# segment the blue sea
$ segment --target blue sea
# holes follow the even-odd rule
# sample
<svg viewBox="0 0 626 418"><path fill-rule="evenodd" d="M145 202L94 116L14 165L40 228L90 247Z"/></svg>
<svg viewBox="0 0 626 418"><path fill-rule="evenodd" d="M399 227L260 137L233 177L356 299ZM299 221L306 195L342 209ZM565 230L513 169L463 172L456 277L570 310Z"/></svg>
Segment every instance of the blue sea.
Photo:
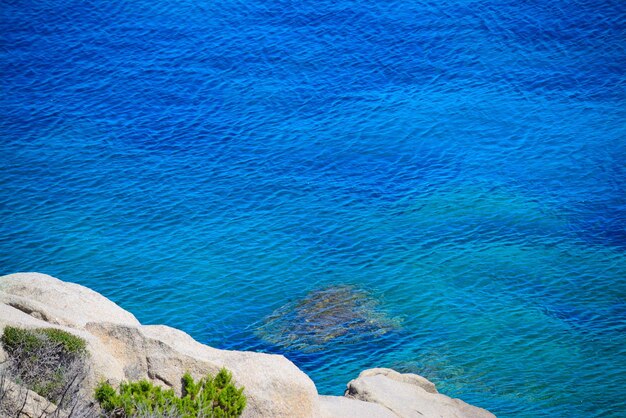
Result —
<svg viewBox="0 0 626 418"><path fill-rule="evenodd" d="M626 414L626 2L622 1L462 1L266 1L131 1L0 1L0 274L35 270L93 288L135 314L142 323L171 325L214 347L282 353L310 375L321 394L342 395L346 383L368 367L387 367L426 376L444 393L485 408L502 417L620 417ZM330 324L345 331L324 334L327 317L312 311L323 294L338 294ZM341 308L355 309L358 318L353 320Z"/></svg>

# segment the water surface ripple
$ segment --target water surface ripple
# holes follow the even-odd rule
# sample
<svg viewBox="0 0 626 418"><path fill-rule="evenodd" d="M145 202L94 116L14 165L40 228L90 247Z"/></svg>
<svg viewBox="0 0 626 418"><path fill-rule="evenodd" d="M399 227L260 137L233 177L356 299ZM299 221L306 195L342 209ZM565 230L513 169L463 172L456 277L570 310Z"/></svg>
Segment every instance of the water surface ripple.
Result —
<svg viewBox="0 0 626 418"><path fill-rule="evenodd" d="M39 271L90 286L134 313L143 323L169 323L205 343L227 349L251 349L284 354L313 377L321 394L340 394L346 382L364 368L379 366L423 374L445 393L489 409L501 417L616 417L626 415L626 77L626 4L622 1L347 1L144 1L122 2L5 0L0 6L2 93L0 99L0 272ZM399 328L367 338L327 338L314 350L305 349L306 339L278 346L258 332L271 314L332 286L364 292L375 302L377 315L399 320Z"/></svg>

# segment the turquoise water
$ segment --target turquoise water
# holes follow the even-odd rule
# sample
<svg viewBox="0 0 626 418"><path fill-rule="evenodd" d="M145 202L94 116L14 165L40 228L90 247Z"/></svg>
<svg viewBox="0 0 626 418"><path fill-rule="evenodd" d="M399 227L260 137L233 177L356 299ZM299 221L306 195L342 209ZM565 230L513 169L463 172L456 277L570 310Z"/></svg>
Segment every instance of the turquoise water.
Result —
<svg viewBox="0 0 626 418"><path fill-rule="evenodd" d="M5 1L0 8L2 91L0 102L0 273L38 271L91 287L134 313L142 323L163 323L185 330L198 340L219 348L248 349L284 354L310 375L322 394L339 394L361 369L377 366L423 374L444 393L491 410L501 417L562 417L623 416L626 412L626 150L625 7L623 2L314 2L163 2L103 3L65 1ZM311 349L308 334L288 345L261 332L271 315L297 305L309 294L335 286L345 286L368 296L375 316L395 325L381 332L332 338Z"/></svg>

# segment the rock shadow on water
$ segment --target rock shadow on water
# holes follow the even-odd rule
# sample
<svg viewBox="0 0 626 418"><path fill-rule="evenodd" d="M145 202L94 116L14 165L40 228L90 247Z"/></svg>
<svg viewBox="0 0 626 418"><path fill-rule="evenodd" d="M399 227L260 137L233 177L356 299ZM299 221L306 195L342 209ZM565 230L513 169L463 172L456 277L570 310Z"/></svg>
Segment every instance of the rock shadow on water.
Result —
<svg viewBox="0 0 626 418"><path fill-rule="evenodd" d="M268 343L287 349L305 352L314 352L326 349L329 345L354 343L376 339L400 329L402 321L398 318L392 318L380 309L380 303L368 292L350 285L335 285L309 292L304 298L284 305L265 318L256 331L257 335Z"/></svg>

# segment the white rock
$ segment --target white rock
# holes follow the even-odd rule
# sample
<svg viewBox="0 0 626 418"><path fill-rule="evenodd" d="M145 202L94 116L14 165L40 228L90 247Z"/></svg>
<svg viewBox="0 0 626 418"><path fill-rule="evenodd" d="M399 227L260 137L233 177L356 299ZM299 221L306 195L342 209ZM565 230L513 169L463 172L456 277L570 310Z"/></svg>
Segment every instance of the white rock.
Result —
<svg viewBox="0 0 626 418"><path fill-rule="evenodd" d="M4 417L13 416L19 411L19 418L38 418L55 412L56 407L48 401L36 393L29 390L9 380L1 381L3 395L0 404L0 416Z"/></svg>
<svg viewBox="0 0 626 418"><path fill-rule="evenodd" d="M133 315L97 293L77 284L67 283L43 274L31 273L20 273L0 277L0 328L9 325L30 328L52 327L65 330L86 339L89 353L90 375L86 384L88 392L93 390L99 380L106 379L118 384L121 380L136 380L140 378L147 378L160 385L172 387L180 393L182 375L188 370L196 379L209 373L216 374L223 366L231 371L237 385L244 386L247 404L242 417L316 417L319 413L319 403L316 388L310 378L283 356L249 352L218 350L199 343L183 332L166 326L142 326Z"/></svg>
<svg viewBox="0 0 626 418"><path fill-rule="evenodd" d="M434 384L425 378L419 375L410 373L404 373L402 374L392 369L384 368L375 368L371 369L365 370L359 374L359 378L369 376L382 375L399 382L408 383L420 387L430 393L438 393L438 392Z"/></svg>
<svg viewBox="0 0 626 418"><path fill-rule="evenodd" d="M415 375L403 375L388 369L372 369L362 372L358 378L349 382L346 392L347 397L380 404L403 418L491 418L496 417L486 410L468 404L458 399L454 399L444 395L425 390L424 386L429 389L431 384L425 384L422 377Z"/></svg>
<svg viewBox="0 0 626 418"><path fill-rule="evenodd" d="M47 275L38 273L17 273L0 277L0 302L20 310L34 317L56 325L63 325L75 328L79 328L92 321L104 321L121 324L138 326L139 322L133 315L98 293L81 285L65 282Z"/></svg>
<svg viewBox="0 0 626 418"><path fill-rule="evenodd" d="M345 397L331 396L320 396L320 418L400 418L395 413L381 405L374 403L362 401Z"/></svg>

